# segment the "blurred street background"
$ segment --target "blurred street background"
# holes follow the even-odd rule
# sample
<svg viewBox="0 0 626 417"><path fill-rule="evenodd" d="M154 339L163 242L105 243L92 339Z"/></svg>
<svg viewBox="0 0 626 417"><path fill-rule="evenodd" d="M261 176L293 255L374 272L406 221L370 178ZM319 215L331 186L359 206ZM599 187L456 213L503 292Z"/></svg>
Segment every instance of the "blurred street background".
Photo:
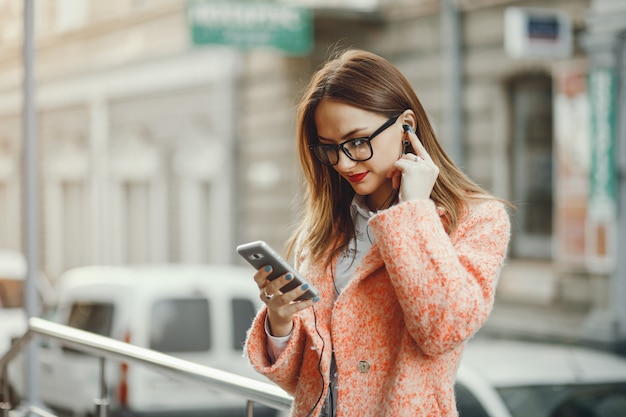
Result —
<svg viewBox="0 0 626 417"><path fill-rule="evenodd" d="M482 186L517 206L510 213L514 227L509 256L500 280L495 310L482 334L594 345L620 351L626 341L625 198L626 110L626 2L622 0L281 0L252 1L122 0L43 0L34 2L34 116L32 138L37 144L37 204L34 208L39 224L37 241L25 242L24 91L24 1L0 0L0 248L29 252L27 243L36 246L40 268L52 281L69 268L93 264L164 263L240 264L235 245L260 238L281 249L298 217L301 186L295 147L295 103L311 74L334 50L350 47L366 49L386 57L405 73L430 115L442 143L457 163Z"/></svg>

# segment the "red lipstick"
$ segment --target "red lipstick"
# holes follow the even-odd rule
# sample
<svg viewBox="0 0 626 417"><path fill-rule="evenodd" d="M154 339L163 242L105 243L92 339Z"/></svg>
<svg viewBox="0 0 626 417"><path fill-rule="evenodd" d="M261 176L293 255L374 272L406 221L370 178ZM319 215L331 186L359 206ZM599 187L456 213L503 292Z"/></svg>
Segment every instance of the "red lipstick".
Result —
<svg viewBox="0 0 626 417"><path fill-rule="evenodd" d="M359 182L364 179L368 172L365 172L353 175L352 175L348 177L349 181L355 183Z"/></svg>

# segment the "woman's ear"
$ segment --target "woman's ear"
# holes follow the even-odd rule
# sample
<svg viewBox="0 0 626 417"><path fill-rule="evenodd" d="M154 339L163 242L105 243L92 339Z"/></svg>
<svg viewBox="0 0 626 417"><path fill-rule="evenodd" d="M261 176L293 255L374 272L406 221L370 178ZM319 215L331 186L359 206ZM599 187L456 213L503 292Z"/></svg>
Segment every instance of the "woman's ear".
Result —
<svg viewBox="0 0 626 417"><path fill-rule="evenodd" d="M412 133L416 133L415 132L417 128L417 120L415 114L412 109L408 109L403 112L403 113L401 117L403 130L406 132L409 128L412 130ZM406 128L404 127L407 126Z"/></svg>

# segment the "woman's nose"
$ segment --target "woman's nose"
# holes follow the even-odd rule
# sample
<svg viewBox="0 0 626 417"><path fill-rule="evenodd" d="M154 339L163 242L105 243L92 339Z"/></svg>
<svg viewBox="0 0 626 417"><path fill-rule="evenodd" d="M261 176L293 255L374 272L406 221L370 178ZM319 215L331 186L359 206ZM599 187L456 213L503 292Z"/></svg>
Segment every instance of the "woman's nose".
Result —
<svg viewBox="0 0 626 417"><path fill-rule="evenodd" d="M335 166L336 170L343 171L350 168L354 166L357 162L350 159L341 149L338 153L338 162Z"/></svg>

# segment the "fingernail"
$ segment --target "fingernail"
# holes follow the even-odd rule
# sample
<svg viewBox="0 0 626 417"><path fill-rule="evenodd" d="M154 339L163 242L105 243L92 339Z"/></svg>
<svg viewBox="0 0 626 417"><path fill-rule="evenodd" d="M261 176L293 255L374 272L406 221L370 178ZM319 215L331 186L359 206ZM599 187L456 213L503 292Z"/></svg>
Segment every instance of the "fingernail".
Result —
<svg viewBox="0 0 626 417"><path fill-rule="evenodd" d="M320 299L320 297L318 296L315 297L311 300L315 303L319 301Z"/></svg>
<svg viewBox="0 0 626 417"><path fill-rule="evenodd" d="M270 265L266 265L268 266L265 266L265 272L269 272L273 269L272 268Z"/></svg>
<svg viewBox="0 0 626 417"><path fill-rule="evenodd" d="M307 284L303 284L301 287L302 290L307 290L309 287L309 285Z"/></svg>
<svg viewBox="0 0 626 417"><path fill-rule="evenodd" d="M286 280L288 281L292 279L293 277L289 272L285 277Z"/></svg>

